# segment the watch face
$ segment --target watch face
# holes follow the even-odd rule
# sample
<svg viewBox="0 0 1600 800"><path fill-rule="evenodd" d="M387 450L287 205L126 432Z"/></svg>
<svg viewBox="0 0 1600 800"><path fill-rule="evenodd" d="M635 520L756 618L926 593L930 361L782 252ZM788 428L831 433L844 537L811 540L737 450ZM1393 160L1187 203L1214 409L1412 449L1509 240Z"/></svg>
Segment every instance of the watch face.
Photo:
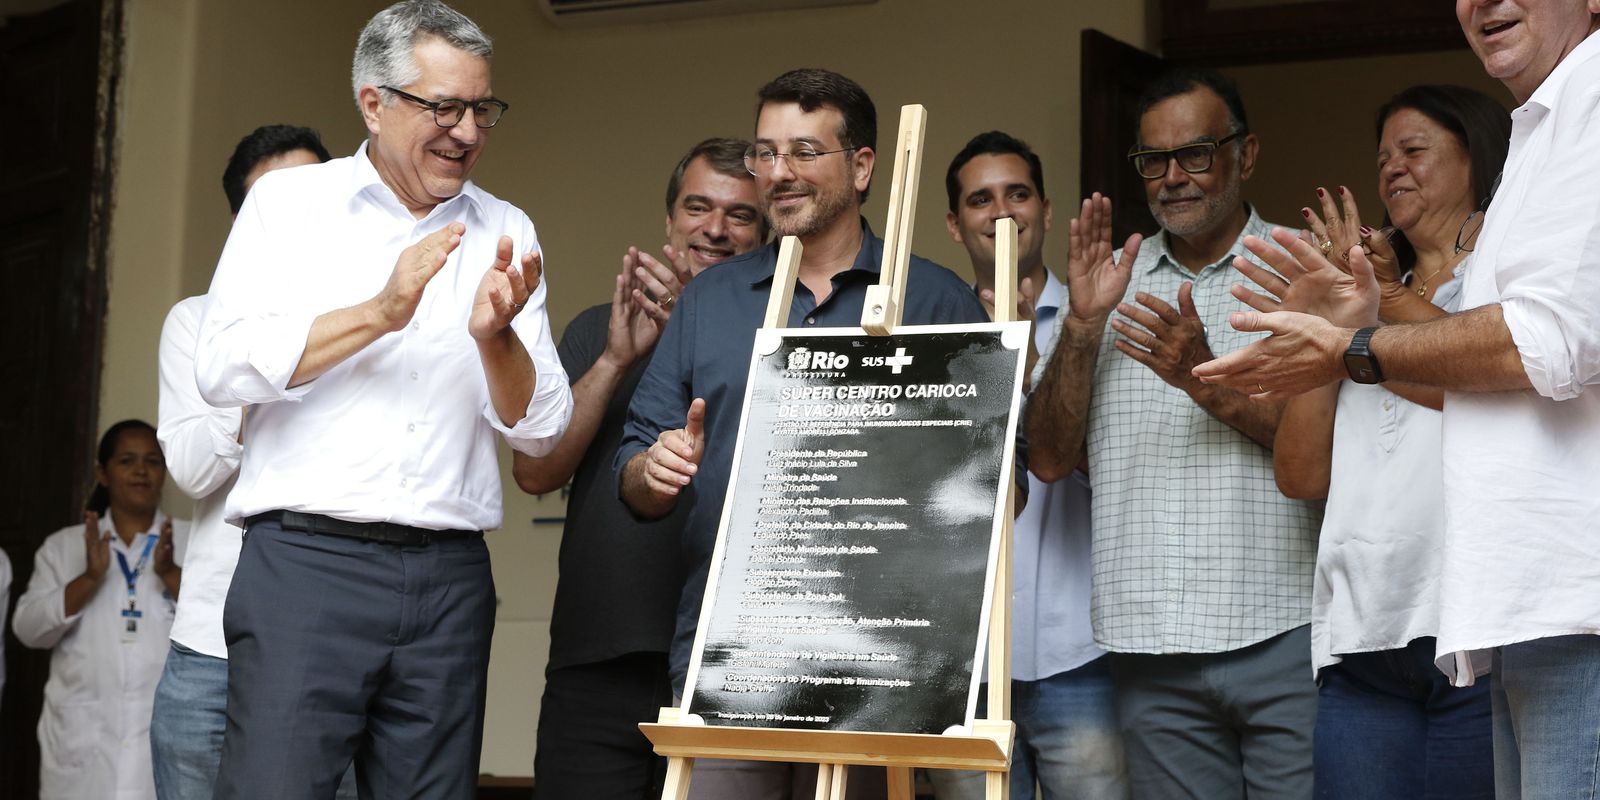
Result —
<svg viewBox="0 0 1600 800"><path fill-rule="evenodd" d="M1344 357L1344 362L1350 378L1357 383L1366 384L1377 384L1381 379L1377 370L1376 365L1371 357L1347 353Z"/></svg>

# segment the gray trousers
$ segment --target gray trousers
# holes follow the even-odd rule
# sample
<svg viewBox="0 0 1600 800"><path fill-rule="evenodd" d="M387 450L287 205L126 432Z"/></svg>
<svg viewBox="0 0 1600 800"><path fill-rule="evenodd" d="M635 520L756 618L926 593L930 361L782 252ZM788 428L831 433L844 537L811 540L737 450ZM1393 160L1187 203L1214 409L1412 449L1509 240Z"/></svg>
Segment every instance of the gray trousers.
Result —
<svg viewBox="0 0 1600 800"><path fill-rule="evenodd" d="M1263 798L1310 799L1313 791L1313 742L1318 696L1310 665L1309 626L1302 626L1245 648L1216 654L1112 654L1112 669L1133 797L1137 800Z"/></svg>
<svg viewBox="0 0 1600 800"><path fill-rule="evenodd" d="M224 610L224 630L229 650L227 725L215 797L219 800L314 800L333 798L342 775L354 759L361 798L470 798L475 796L480 757L490 642L494 625L495 597L487 549L481 535L410 547L283 530L274 521L250 525Z"/></svg>

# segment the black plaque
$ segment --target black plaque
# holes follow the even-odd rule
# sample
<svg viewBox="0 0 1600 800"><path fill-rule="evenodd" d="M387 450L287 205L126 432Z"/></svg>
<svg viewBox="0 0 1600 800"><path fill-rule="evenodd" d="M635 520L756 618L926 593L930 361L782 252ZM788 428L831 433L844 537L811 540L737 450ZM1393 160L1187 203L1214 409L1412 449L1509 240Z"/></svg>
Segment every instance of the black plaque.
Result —
<svg viewBox="0 0 1600 800"><path fill-rule="evenodd" d="M935 734L971 721L979 681L973 670L986 636L992 570L1012 465L1027 324L905 328L894 336L873 337L856 329L762 332L753 356L740 437L690 673L686 710L712 725Z"/></svg>

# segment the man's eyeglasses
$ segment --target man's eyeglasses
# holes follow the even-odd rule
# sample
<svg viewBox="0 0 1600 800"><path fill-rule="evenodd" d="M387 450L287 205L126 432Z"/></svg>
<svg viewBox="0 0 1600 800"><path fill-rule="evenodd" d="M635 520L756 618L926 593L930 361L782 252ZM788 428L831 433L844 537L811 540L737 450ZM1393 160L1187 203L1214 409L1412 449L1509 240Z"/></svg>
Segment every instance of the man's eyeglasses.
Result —
<svg viewBox="0 0 1600 800"><path fill-rule="evenodd" d="M1454 254L1458 255L1464 252L1469 253L1473 251L1476 238L1482 227L1484 221L1486 210L1499 187L1503 172L1497 175L1490 188L1489 193L1485 196L1476 210L1465 219L1458 232L1454 248Z"/></svg>
<svg viewBox="0 0 1600 800"><path fill-rule="evenodd" d="M431 101L389 86L379 86L382 90L387 91L432 111L435 123L442 128L451 128L459 124L468 109L472 110L476 127L485 129L494 127L509 107L506 102L493 98L470 100L451 98L435 101Z"/></svg>
<svg viewBox="0 0 1600 800"><path fill-rule="evenodd" d="M759 176L769 175L775 167L779 158L787 158L792 169L804 169L817 160L821 156L852 151L861 148L852 146L830 151L818 151L808 146L801 146L788 153L781 153L770 147L757 145L748 148L744 155L744 164L751 174Z"/></svg>
<svg viewBox="0 0 1600 800"><path fill-rule="evenodd" d="M1192 174L1203 173L1209 170L1212 165L1215 152L1219 147L1247 134L1246 130L1241 129L1217 141L1203 141L1167 149L1134 150L1129 152L1128 157L1141 177L1148 180L1159 178L1166 174L1168 162L1175 159L1184 172Z"/></svg>

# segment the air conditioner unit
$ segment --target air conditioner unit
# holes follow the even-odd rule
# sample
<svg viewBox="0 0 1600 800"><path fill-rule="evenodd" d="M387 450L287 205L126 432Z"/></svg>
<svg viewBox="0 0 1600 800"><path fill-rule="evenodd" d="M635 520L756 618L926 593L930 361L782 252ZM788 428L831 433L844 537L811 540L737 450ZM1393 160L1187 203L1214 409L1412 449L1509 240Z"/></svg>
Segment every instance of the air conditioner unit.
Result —
<svg viewBox="0 0 1600 800"><path fill-rule="evenodd" d="M878 0L535 0L542 13L558 27L577 27L627 24L692 19L723 15L774 10L869 4Z"/></svg>

